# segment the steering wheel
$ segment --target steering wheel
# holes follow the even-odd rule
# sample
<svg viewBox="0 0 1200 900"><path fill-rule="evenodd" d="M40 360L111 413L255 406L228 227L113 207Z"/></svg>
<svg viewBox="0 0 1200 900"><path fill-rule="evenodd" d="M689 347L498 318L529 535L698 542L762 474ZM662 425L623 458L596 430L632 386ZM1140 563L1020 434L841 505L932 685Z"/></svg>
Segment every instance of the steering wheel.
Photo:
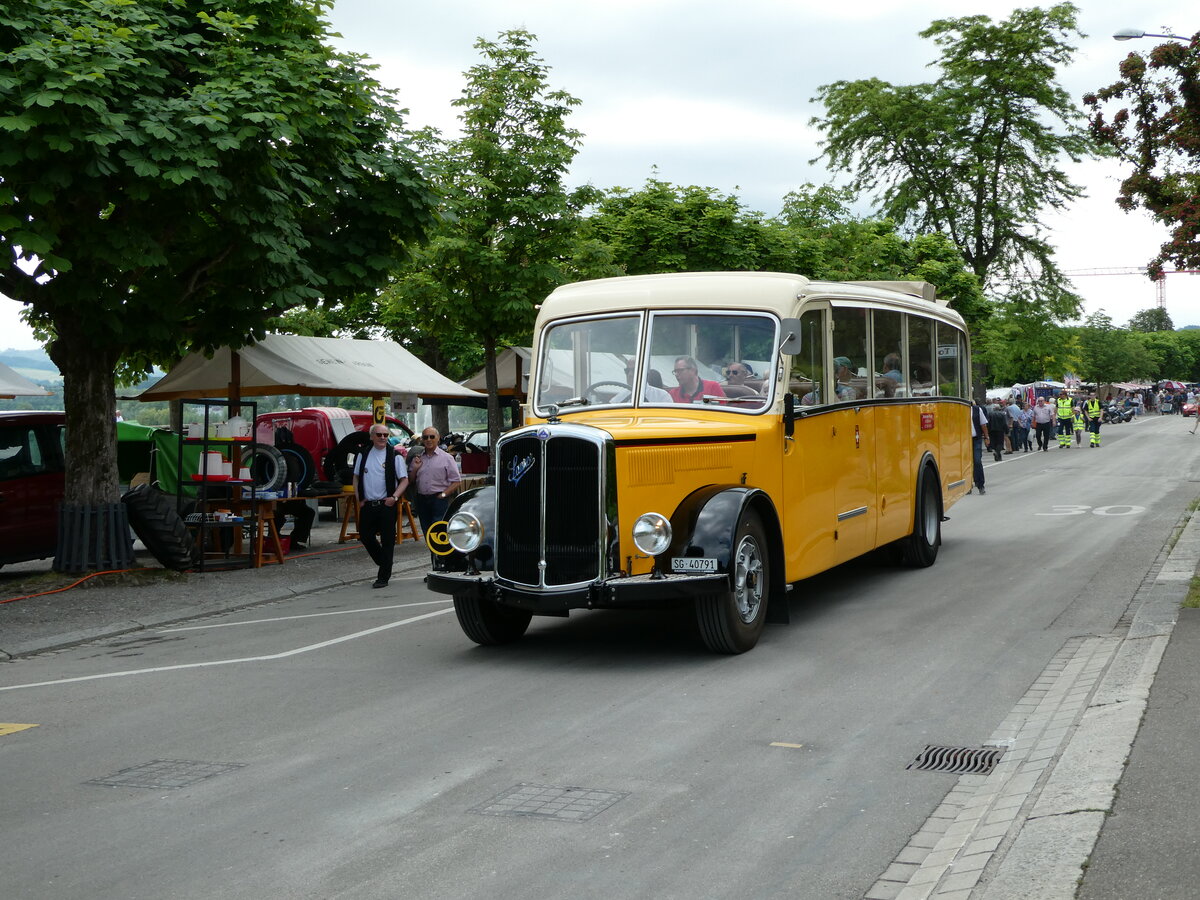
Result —
<svg viewBox="0 0 1200 900"><path fill-rule="evenodd" d="M582 396L590 400L593 393L596 389L605 386L613 386L631 393L631 386L625 383L616 381L604 380L593 383L586 388ZM599 402L601 399L597 396L595 401Z"/></svg>

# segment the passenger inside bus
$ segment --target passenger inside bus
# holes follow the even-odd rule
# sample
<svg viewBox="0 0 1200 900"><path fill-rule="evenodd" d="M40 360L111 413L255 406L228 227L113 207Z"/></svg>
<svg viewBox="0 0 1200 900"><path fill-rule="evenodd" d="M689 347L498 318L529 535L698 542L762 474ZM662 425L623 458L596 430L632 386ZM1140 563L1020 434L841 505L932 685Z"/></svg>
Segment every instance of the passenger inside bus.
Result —
<svg viewBox="0 0 1200 900"><path fill-rule="evenodd" d="M663 403L668 403L672 401L671 395L664 389L661 376L656 369L650 368L648 372L645 386L643 392L643 400L648 402ZM632 358L625 362L624 367L627 388L614 394L610 402L615 403L624 403L629 401L632 395L632 389L636 376L636 360Z"/></svg>
<svg viewBox="0 0 1200 900"><path fill-rule="evenodd" d="M854 375L850 359L843 356L834 358L834 365L836 385L836 395L838 400L855 400L865 396L865 392L851 383Z"/></svg>
<svg viewBox="0 0 1200 900"><path fill-rule="evenodd" d="M726 379L722 386L726 396L732 398L757 396L760 392L762 381L754 378L753 368L747 362L735 362L728 365L724 372Z"/></svg>
<svg viewBox="0 0 1200 900"><path fill-rule="evenodd" d="M690 403L703 402L706 396L723 398L727 395L717 382L700 378L698 371L698 364L695 359L689 356L680 356L675 359L673 371L679 386L669 389L670 398L677 403Z"/></svg>

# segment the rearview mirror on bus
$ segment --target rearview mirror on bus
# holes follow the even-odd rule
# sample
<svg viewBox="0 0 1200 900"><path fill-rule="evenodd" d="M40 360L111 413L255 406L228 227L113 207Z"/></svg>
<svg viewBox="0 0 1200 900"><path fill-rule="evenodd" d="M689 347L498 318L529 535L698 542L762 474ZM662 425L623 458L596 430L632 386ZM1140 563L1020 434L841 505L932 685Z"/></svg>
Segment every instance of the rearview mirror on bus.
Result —
<svg viewBox="0 0 1200 900"><path fill-rule="evenodd" d="M779 352L791 355L799 353L801 346L801 324L799 318L786 318L781 321L781 329L782 339L779 348Z"/></svg>

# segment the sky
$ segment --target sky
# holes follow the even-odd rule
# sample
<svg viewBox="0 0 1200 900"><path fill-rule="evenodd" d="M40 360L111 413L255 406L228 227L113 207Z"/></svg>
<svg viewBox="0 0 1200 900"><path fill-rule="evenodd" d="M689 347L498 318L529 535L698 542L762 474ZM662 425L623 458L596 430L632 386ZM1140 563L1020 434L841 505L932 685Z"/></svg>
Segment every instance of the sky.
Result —
<svg viewBox="0 0 1200 900"><path fill-rule="evenodd" d="M464 89L464 72L481 60L474 42L518 27L537 35L536 51L550 68L549 85L581 100L569 120L585 137L567 179L568 185L638 188L651 176L673 184L706 186L736 196L749 209L776 214L786 193L807 183L846 183L818 161L820 133L808 122L823 109L811 101L822 84L873 77L899 85L931 80L937 45L917 35L935 19L980 14L1000 22L1014 10L1040 4L983 0L739 0L607 0L586 5L549 0L336 0L329 15L341 48L365 55L379 67L375 75L383 84L398 89L409 127L434 126L450 137L457 131L457 110L450 104ZM1066 211L1045 216L1060 268L1069 273L1143 268L1168 235L1143 212L1123 213L1114 202L1123 168L1114 161L1091 161L1063 166L1088 195ZM1083 37L1073 64L1060 73L1060 83L1074 99L1116 80L1119 61L1130 51L1149 52L1155 40L1116 42L1111 35L1122 28L1187 35L1200 29L1200 9L1192 2L1076 0ZM1118 325L1157 303L1157 288L1142 274L1081 275L1073 280L1085 303L1085 315L1102 310ZM1200 325L1200 275L1180 274L1166 277L1166 308L1176 326ZM0 296L0 346L31 348L38 344L17 317L21 305ZM861 213L870 210L870 198L863 197Z"/></svg>

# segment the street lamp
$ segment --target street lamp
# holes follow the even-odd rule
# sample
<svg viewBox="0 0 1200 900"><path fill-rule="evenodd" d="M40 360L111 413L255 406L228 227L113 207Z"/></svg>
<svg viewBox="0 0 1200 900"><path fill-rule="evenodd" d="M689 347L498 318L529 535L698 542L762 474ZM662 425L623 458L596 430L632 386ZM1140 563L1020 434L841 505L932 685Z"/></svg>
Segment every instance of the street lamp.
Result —
<svg viewBox="0 0 1200 900"><path fill-rule="evenodd" d="M1120 41L1125 41L1147 37L1154 38L1174 39L1186 42L1190 42L1190 38L1176 35L1158 34L1151 34L1138 29L1122 29L1112 35L1114 39Z"/></svg>

